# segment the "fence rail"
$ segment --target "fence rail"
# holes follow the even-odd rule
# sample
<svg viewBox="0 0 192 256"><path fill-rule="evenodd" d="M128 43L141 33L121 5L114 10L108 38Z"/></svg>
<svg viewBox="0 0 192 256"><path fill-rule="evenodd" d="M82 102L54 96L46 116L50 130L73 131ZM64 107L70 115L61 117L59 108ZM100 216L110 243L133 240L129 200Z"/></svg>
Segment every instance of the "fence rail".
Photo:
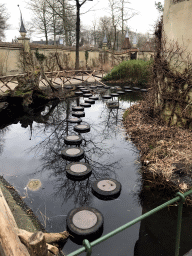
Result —
<svg viewBox="0 0 192 256"><path fill-rule="evenodd" d="M174 203L179 202L178 209L177 226L176 237L175 252L175 256L179 256L180 240L181 228L182 216L183 204L185 201L186 197L192 194L192 190L190 190L183 194L181 192L177 192L176 194L177 196L176 197L157 207L148 212L118 228L107 234L97 239L90 243L87 239L83 240L83 244L84 246L77 250L67 255L68 256L74 256L78 255L83 252L87 252L87 256L90 256L92 252L92 247L102 242L119 233L135 224L144 219L161 210Z"/></svg>

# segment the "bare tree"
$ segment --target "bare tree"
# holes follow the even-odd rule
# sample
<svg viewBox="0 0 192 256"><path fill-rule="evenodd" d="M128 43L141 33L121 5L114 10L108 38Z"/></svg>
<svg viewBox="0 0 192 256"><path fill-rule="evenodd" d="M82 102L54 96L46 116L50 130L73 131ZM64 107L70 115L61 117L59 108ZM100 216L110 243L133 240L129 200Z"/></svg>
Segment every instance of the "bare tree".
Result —
<svg viewBox="0 0 192 256"><path fill-rule="evenodd" d="M6 8L4 4L0 4L0 42L5 36L4 31L5 33L5 31L8 27L8 26L7 22L9 17L7 13Z"/></svg>

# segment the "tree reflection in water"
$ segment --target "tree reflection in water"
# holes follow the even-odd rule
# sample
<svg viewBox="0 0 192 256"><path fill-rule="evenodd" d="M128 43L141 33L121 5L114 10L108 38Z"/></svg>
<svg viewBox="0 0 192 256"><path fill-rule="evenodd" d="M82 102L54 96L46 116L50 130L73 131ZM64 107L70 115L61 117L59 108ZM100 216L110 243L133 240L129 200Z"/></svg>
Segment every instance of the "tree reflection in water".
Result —
<svg viewBox="0 0 192 256"><path fill-rule="evenodd" d="M37 156L41 155L42 164L41 169L37 172L44 172L50 170L49 178L54 177L54 181L56 180L54 188L55 189L54 196L62 195L63 199L63 203L73 198L74 204L83 205L89 205L92 197L91 188L92 182L98 179L105 178L116 178L116 171L121 167L119 161L110 162L111 149L105 147L105 139L110 137L109 136L112 123L111 124L110 110L106 122L105 128L103 130L103 122L97 125L97 139L95 139L95 133L84 134L82 144L79 146L85 150L85 157L80 161L90 164L92 170L92 174L88 179L81 181L73 181L67 178L65 174L66 165L70 163L69 161L62 159L60 151L64 148L74 146L67 146L64 142L64 138L66 135L75 133L73 129L74 125L65 121L68 119L72 103L74 106L74 101L67 100L58 104L51 113L47 122L42 124L38 124L34 129L34 134L43 134L47 136L38 144L29 151L34 151ZM105 161L100 160L104 155ZM94 125L89 123L92 129ZM105 160L109 158L109 163ZM77 106L80 102L76 102Z"/></svg>

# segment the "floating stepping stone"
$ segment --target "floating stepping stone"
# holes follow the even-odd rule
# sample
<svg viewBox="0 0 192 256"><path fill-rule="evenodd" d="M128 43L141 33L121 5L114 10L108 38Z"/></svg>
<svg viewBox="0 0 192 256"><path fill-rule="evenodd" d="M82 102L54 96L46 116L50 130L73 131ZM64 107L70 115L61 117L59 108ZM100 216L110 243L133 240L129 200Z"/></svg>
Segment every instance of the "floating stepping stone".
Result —
<svg viewBox="0 0 192 256"><path fill-rule="evenodd" d="M121 185L117 180L113 179L102 179L95 181L92 185L92 193L97 197L104 200L109 200L117 198L120 194L121 190Z"/></svg>
<svg viewBox="0 0 192 256"><path fill-rule="evenodd" d="M128 89L126 89L125 92L132 92L132 90Z"/></svg>
<svg viewBox="0 0 192 256"><path fill-rule="evenodd" d="M126 92L122 91L117 91L118 94L124 94Z"/></svg>
<svg viewBox="0 0 192 256"><path fill-rule="evenodd" d="M82 207L76 208L71 210L68 214L66 220L66 225L67 229L69 232L74 238L79 240L88 239L89 241L95 239L96 236L97 238L100 233L99 237L102 233L104 220L102 215L101 212L94 208L88 206L84 206Z"/></svg>
<svg viewBox="0 0 192 256"><path fill-rule="evenodd" d="M141 89L142 92L148 92L148 89Z"/></svg>
<svg viewBox="0 0 192 256"><path fill-rule="evenodd" d="M82 91L87 89L84 87L78 88Z"/></svg>
<svg viewBox="0 0 192 256"><path fill-rule="evenodd" d="M35 191L39 190L42 185L41 181L38 179L33 179L29 181L27 185L27 188L30 190Z"/></svg>
<svg viewBox="0 0 192 256"><path fill-rule="evenodd" d="M74 128L74 132L75 131L79 133L85 133L90 131L90 125L86 124L78 124L80 125L76 125Z"/></svg>
<svg viewBox="0 0 192 256"><path fill-rule="evenodd" d="M73 108L72 106L72 111L84 111L84 108L80 106L74 106Z"/></svg>
<svg viewBox="0 0 192 256"><path fill-rule="evenodd" d="M83 158L84 156L84 150L80 148L76 147L72 147L70 148L65 148L65 149L61 151L61 156L65 159L71 161L77 161Z"/></svg>
<svg viewBox="0 0 192 256"><path fill-rule="evenodd" d="M87 97L88 98L92 96L92 94L88 93L87 93L83 95L83 97Z"/></svg>
<svg viewBox="0 0 192 256"><path fill-rule="evenodd" d="M73 89L73 86L66 86L65 89Z"/></svg>
<svg viewBox="0 0 192 256"><path fill-rule="evenodd" d="M111 86L106 86L108 85L104 86L104 89L109 89L110 87Z"/></svg>
<svg viewBox="0 0 192 256"><path fill-rule="evenodd" d="M68 135L70 136L65 136L64 139L65 144L70 145L80 145L82 142L82 137L79 135Z"/></svg>
<svg viewBox="0 0 192 256"><path fill-rule="evenodd" d="M82 91L79 91L75 92L75 95L80 96L78 95L83 95L83 92Z"/></svg>
<svg viewBox="0 0 192 256"><path fill-rule="evenodd" d="M90 93L90 91L86 89L83 89L82 92L85 93Z"/></svg>
<svg viewBox="0 0 192 256"><path fill-rule="evenodd" d="M124 86L124 89L130 89L132 87L128 86Z"/></svg>
<svg viewBox="0 0 192 256"><path fill-rule="evenodd" d="M102 85L97 85L98 88L102 88L104 86Z"/></svg>
<svg viewBox="0 0 192 256"><path fill-rule="evenodd" d="M89 98L89 99L96 100L100 99L99 98L98 96L92 96L90 97Z"/></svg>
<svg viewBox="0 0 192 256"><path fill-rule="evenodd" d="M118 97L120 95L117 93L111 93L111 96L114 97Z"/></svg>
<svg viewBox="0 0 192 256"><path fill-rule="evenodd" d="M90 165L86 163L78 162L74 163L72 163L66 166L66 174L69 179L76 180L83 180L87 178L91 175L92 171Z"/></svg>
<svg viewBox="0 0 192 256"><path fill-rule="evenodd" d="M117 88L113 87L110 87L111 90L115 90Z"/></svg>
<svg viewBox="0 0 192 256"><path fill-rule="evenodd" d="M95 104L95 101L89 98L90 99L85 99L85 103Z"/></svg>
<svg viewBox="0 0 192 256"><path fill-rule="evenodd" d="M103 95L102 98L105 99L110 99L111 97L111 95Z"/></svg>
<svg viewBox="0 0 192 256"><path fill-rule="evenodd" d="M97 86L92 86L94 85L91 86L88 88L95 89L97 88Z"/></svg>
<svg viewBox="0 0 192 256"><path fill-rule="evenodd" d="M70 118L66 120L67 122L74 123L81 123L82 121L82 119L81 118L73 117L75 118Z"/></svg>
<svg viewBox="0 0 192 256"><path fill-rule="evenodd" d="M89 103L80 103L80 107L81 105L82 107L87 108L91 107L91 104Z"/></svg>
<svg viewBox="0 0 192 256"><path fill-rule="evenodd" d="M86 88L84 86L80 85L79 85L76 87L80 89L81 88Z"/></svg>
<svg viewBox="0 0 192 256"><path fill-rule="evenodd" d="M133 87L132 89L136 90L140 90L140 88L138 87Z"/></svg>
<svg viewBox="0 0 192 256"><path fill-rule="evenodd" d="M85 112L83 111L74 111L76 112L72 112L72 116L79 117L85 117Z"/></svg>

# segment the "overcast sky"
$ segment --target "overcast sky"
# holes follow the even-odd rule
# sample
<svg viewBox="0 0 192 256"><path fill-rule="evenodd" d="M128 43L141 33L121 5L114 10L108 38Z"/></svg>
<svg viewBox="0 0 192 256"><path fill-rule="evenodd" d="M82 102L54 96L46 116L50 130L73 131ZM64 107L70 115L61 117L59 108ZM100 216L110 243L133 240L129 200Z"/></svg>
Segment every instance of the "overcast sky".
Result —
<svg viewBox="0 0 192 256"><path fill-rule="evenodd" d="M128 21L127 25L131 30L143 33L148 33L146 32L152 33L154 25L159 16L159 14L155 7L155 0L129 0L130 2L129 7L134 9L139 14ZM19 8L16 6L19 4L22 12L24 23L29 22L31 18L31 14L26 5L27 0L1 0L1 3L5 3L8 12L10 16L9 22L10 28L6 33L6 41L10 41L16 37L19 37L19 29L20 17ZM82 8L82 13L86 12L86 11L90 9L92 10L86 13L81 16L81 21L83 25L87 27L91 25L93 20L99 21L99 17L105 16L109 16L108 0L92 0L94 1L89 1L85 4L83 10ZM39 40L43 37L37 35L32 37L33 40ZM160 1L163 5L165 0L156 0L156 2Z"/></svg>

